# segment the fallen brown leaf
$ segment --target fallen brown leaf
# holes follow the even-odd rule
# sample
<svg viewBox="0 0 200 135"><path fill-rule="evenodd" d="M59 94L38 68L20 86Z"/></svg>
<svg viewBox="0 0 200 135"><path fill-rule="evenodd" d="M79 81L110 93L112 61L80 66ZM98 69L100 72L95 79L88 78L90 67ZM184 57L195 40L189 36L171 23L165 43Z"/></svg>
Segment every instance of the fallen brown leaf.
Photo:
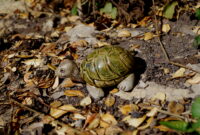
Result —
<svg viewBox="0 0 200 135"><path fill-rule="evenodd" d="M125 119L124 117L122 121L126 122L127 124L131 126L136 127L140 126L145 120L146 119L146 115L143 116L139 118L133 118L129 115L125 117Z"/></svg>
<svg viewBox="0 0 200 135"><path fill-rule="evenodd" d="M121 30L120 32L119 30L117 37L130 37L131 35L131 33L127 30Z"/></svg>
<svg viewBox="0 0 200 135"><path fill-rule="evenodd" d="M116 125L118 123L114 116L108 113L104 114L101 114L100 119L101 117L100 126L105 128L111 126L112 125Z"/></svg>
<svg viewBox="0 0 200 135"><path fill-rule="evenodd" d="M116 88L112 90L108 93L112 94L116 93L120 90Z"/></svg>
<svg viewBox="0 0 200 135"><path fill-rule="evenodd" d="M61 83L61 87L72 87L76 85L70 78L67 78Z"/></svg>
<svg viewBox="0 0 200 135"><path fill-rule="evenodd" d="M168 33L170 30L170 25L168 24L163 24L162 27L162 32Z"/></svg>
<svg viewBox="0 0 200 135"><path fill-rule="evenodd" d="M181 104L177 102L173 101L171 101L168 105L168 111L175 114L179 114L183 113L184 109L184 106Z"/></svg>
<svg viewBox="0 0 200 135"><path fill-rule="evenodd" d="M71 96L84 97L85 96L84 93L79 90L67 90L63 93L67 96Z"/></svg>
<svg viewBox="0 0 200 135"><path fill-rule="evenodd" d="M105 105L108 107L112 107L110 106L114 105L115 102L115 98L112 96L108 96L105 100Z"/></svg>
<svg viewBox="0 0 200 135"><path fill-rule="evenodd" d="M91 98L89 97L91 96L88 96L84 98L80 101L80 105L83 106L87 106L91 104L92 102Z"/></svg>
<svg viewBox="0 0 200 135"><path fill-rule="evenodd" d="M200 82L200 74L197 73L193 78L187 80L186 82L192 84L199 84Z"/></svg>
<svg viewBox="0 0 200 135"><path fill-rule="evenodd" d="M79 110L77 109L73 106L69 104L65 105L63 105L57 108L58 109L54 108L51 108L50 113L51 116L55 118L59 118L60 117L68 112L76 112Z"/></svg>
<svg viewBox="0 0 200 135"><path fill-rule="evenodd" d="M127 115L133 111L137 111L139 108L137 105L133 104L129 104L121 106L120 105L119 109L122 114Z"/></svg>
<svg viewBox="0 0 200 135"><path fill-rule="evenodd" d="M93 129L98 127L100 122L100 117L98 115L95 117L96 118L92 120L89 124L87 128L89 129Z"/></svg>
<svg viewBox="0 0 200 135"><path fill-rule="evenodd" d="M178 70L172 75L172 79L182 77L184 77L184 74L186 70L185 68L181 68Z"/></svg>
<svg viewBox="0 0 200 135"><path fill-rule="evenodd" d="M152 39L154 36L154 34L150 32L148 32L144 34L144 39L145 41L148 40Z"/></svg>
<svg viewBox="0 0 200 135"><path fill-rule="evenodd" d="M88 126L96 117L100 117L95 113L93 114L89 114L86 118L83 128L83 129L87 127L85 126Z"/></svg>
<svg viewBox="0 0 200 135"><path fill-rule="evenodd" d="M137 128L139 130L143 130L149 127L152 122L153 122L154 118L155 117L150 117L149 119L148 117L146 124L143 125Z"/></svg>

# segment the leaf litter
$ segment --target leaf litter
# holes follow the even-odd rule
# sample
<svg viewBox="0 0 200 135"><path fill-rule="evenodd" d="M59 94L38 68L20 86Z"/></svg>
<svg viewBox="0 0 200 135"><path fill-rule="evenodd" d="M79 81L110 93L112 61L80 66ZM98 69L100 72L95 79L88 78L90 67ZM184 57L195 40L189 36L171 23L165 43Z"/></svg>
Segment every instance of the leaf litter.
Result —
<svg viewBox="0 0 200 135"><path fill-rule="evenodd" d="M133 11L128 17L126 6L133 6L134 2L128 5L112 2L108 5L102 6L101 16L96 20L101 21L88 24L80 22L81 17L77 16L70 16L69 7L73 7L74 1L62 3L65 9L57 9L59 1L46 3L34 1L29 1L25 2L8 0L1 3L9 3L13 5L12 7L18 7L6 11L0 6L1 15L0 30L0 76L1 104L0 123L4 131L11 131L7 134L35 134L36 132L40 134L56 134L60 135L69 134L91 134L108 135L121 133L138 135L143 134L162 134L173 131L157 123L161 120L177 119L190 119L190 115L187 112L193 99L199 95L200 85L199 74L188 70L184 68L179 68L167 64L164 60L163 55L156 42L157 35L153 24L153 16L146 16L142 19L142 14L135 15ZM116 87L110 88L106 95L102 99L98 100L91 98L86 89L85 83L80 78L80 76L67 77L63 74L62 66L65 65L66 59L72 59L79 66L84 57L94 49L106 45L117 45L136 52L136 57L140 57L142 60L137 62L145 61L139 67L137 78L139 77L136 87L130 92L125 92L119 91ZM161 16L171 19L177 19L176 22L167 19L163 19L164 23L161 25L163 37L163 41L170 56L174 60L188 65L196 70L200 69L199 63L198 50L191 47L191 41L199 29L194 20L190 20L188 16L184 14L179 14L179 10L186 7L179 6L178 2L167 3L162 4L162 12ZM119 13L125 14L125 20L130 24L124 25L110 19L122 14ZM139 1L140 5L135 10L143 12L143 1ZM102 30L96 29L110 23L111 25ZM130 22L131 18L141 18L140 21ZM188 11L193 11L193 7L184 12L191 15ZM185 26L192 29L186 29L182 30ZM57 12L49 12L49 9Z"/></svg>

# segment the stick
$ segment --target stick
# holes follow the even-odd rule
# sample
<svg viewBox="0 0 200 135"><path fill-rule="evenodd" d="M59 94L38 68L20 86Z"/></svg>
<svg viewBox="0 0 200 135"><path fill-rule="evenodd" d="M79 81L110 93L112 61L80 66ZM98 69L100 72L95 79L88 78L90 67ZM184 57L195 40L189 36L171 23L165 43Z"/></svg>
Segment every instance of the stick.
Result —
<svg viewBox="0 0 200 135"><path fill-rule="evenodd" d="M155 6L155 2L156 1L152 0L153 6L154 17L155 21L156 33L158 35L157 38L158 36L158 41L163 53L164 53L165 58L167 61L169 63L173 65L185 68L192 71L200 74L200 72L189 67L179 63L174 62L169 59L169 56L165 49L165 48L162 42L160 36L161 38L161 36L158 29L159 29L158 26L158 24L156 15Z"/></svg>

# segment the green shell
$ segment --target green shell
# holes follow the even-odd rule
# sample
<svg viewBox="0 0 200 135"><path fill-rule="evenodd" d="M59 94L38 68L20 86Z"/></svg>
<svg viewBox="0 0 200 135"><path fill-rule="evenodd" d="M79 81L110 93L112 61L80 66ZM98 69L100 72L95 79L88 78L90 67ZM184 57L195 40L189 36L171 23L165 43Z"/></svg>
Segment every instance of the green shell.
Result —
<svg viewBox="0 0 200 135"><path fill-rule="evenodd" d="M130 52L120 47L112 46L106 46L101 48L97 49L86 57L86 58L82 63L80 68L81 70L81 76L85 81L91 85L98 87L106 87L113 86L117 84L121 81L130 73L134 63L133 57Z"/></svg>

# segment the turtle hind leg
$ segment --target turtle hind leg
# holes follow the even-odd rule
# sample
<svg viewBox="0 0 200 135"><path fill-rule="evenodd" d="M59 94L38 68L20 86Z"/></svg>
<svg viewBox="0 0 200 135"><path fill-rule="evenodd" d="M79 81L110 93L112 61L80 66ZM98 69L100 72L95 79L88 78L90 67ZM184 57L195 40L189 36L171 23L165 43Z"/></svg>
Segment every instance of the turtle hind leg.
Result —
<svg viewBox="0 0 200 135"><path fill-rule="evenodd" d="M132 90L134 86L134 82L135 78L134 73L132 73L128 75L124 80L119 83L117 87L119 88L117 89L124 91L128 91Z"/></svg>
<svg viewBox="0 0 200 135"><path fill-rule="evenodd" d="M87 89L90 95L95 99L99 99L103 97L104 96L104 92L102 88L98 88L87 83L86 86Z"/></svg>

